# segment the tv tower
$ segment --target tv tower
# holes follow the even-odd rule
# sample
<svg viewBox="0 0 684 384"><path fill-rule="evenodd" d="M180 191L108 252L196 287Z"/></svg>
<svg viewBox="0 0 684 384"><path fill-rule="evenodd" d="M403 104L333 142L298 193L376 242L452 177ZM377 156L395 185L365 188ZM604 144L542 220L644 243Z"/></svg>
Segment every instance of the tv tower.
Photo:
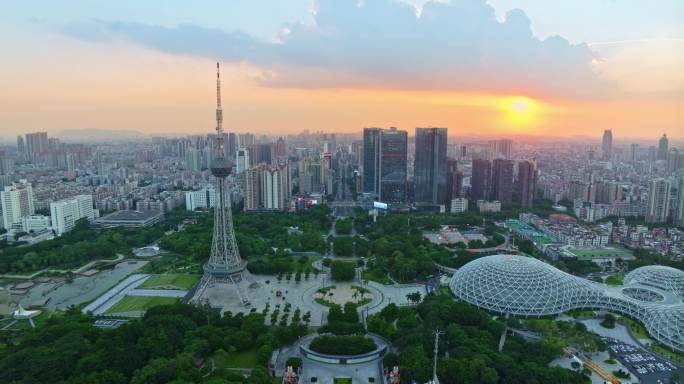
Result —
<svg viewBox="0 0 684 384"><path fill-rule="evenodd" d="M204 273L192 301L196 302L202 298L208 287L213 287L217 284L224 284L233 286L242 304L248 304L249 300L240 287L240 283L244 280L249 280L249 272L245 270L246 263L241 259L234 233L230 197L227 178L232 173L232 163L225 157L222 106L221 108L221 88L219 66L217 61L217 77L216 90L217 94L216 125L215 156L210 167L211 172L215 179L215 187L216 201L214 211L214 228L211 252L209 260L203 267Z"/></svg>

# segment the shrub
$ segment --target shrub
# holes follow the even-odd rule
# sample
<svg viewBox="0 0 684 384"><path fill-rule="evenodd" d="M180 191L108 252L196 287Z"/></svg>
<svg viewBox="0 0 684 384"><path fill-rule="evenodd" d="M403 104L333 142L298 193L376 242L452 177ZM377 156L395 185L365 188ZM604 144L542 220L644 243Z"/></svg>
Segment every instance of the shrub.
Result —
<svg viewBox="0 0 684 384"><path fill-rule="evenodd" d="M354 263L345 261L336 260L331 263L331 276L333 280L338 281L350 281L354 278L355 274L355 267Z"/></svg>
<svg viewBox="0 0 684 384"><path fill-rule="evenodd" d="M349 336L323 335L313 339L309 346L310 349L316 352L334 355L357 355L371 352L377 348L375 341L364 336L357 336L359 335Z"/></svg>

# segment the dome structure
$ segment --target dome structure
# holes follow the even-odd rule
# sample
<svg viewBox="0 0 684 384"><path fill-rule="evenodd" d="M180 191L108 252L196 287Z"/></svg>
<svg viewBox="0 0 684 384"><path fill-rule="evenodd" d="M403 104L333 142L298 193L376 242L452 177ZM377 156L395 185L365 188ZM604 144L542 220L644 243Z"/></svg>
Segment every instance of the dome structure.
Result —
<svg viewBox="0 0 684 384"><path fill-rule="evenodd" d="M219 156L214 158L210 166L210 170L215 177L222 178L228 177L232 171L232 164L228 159L223 156Z"/></svg>
<svg viewBox="0 0 684 384"><path fill-rule="evenodd" d="M483 308L499 313L524 316L542 316L565 312L596 298L601 293L591 282L577 278L534 258L515 255L496 255L477 259L467 264L456 272L452 284L452 289L459 298Z"/></svg>
<svg viewBox="0 0 684 384"><path fill-rule="evenodd" d="M626 275L624 282L626 285L633 284L641 284L661 289L667 291L671 291L679 297L684 299L684 271L672 267L656 265L642 267L635 269Z"/></svg>
<svg viewBox="0 0 684 384"><path fill-rule="evenodd" d="M681 287L678 274L658 268L649 268L662 273L660 278L665 274L671 278L666 283L645 279L653 274L639 272L640 268L629 274L624 287L612 287L571 275L537 259L525 256L500 254L482 257L470 262L455 272L450 283L450 289L459 299L495 313L519 316L543 316L559 314L570 310L584 308L601 309L625 314L641 322L652 337L659 342L679 351L684 351L684 304L681 299Z"/></svg>

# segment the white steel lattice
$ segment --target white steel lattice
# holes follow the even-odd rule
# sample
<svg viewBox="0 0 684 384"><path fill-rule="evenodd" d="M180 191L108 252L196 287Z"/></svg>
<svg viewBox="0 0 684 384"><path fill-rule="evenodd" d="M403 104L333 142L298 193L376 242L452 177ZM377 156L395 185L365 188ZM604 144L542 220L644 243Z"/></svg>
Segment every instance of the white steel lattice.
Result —
<svg viewBox="0 0 684 384"><path fill-rule="evenodd" d="M683 272L669 267L644 267L635 270L626 277L626 287L611 287L574 276L559 270L552 266L534 258L516 255L494 255L477 259L460 268L451 279L450 288L457 297L469 303L493 312L521 316L542 316L559 314L573 309L590 308L603 309L625 314L639 320L654 339L678 351L684 351L684 304L681 299ZM634 291L635 287L644 295L642 300L623 293L622 289ZM662 300L648 301L646 297L662 297Z"/></svg>

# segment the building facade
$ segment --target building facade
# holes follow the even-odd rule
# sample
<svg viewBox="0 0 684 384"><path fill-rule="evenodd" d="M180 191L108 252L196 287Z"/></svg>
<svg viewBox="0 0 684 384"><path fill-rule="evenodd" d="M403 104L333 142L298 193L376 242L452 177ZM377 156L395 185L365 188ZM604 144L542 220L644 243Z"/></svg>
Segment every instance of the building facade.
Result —
<svg viewBox="0 0 684 384"><path fill-rule="evenodd" d="M474 159L472 163L471 190L471 195L470 196L472 200L488 200L491 194L491 161L483 159Z"/></svg>
<svg viewBox="0 0 684 384"><path fill-rule="evenodd" d="M519 187L518 196L520 206L524 208L532 207L535 194L538 174L535 163L531 161L522 161L518 163L518 183Z"/></svg>
<svg viewBox="0 0 684 384"><path fill-rule="evenodd" d="M194 191L189 191L185 193L185 198L186 210L194 211L198 209L207 209L215 207L215 190L209 187L205 187L200 190Z"/></svg>
<svg viewBox="0 0 684 384"><path fill-rule="evenodd" d="M33 191L31 184L24 180L5 187L4 191L0 192L0 201L2 205L3 219L3 226L9 231L13 229L13 225L17 224L21 224L21 218L35 214Z"/></svg>
<svg viewBox="0 0 684 384"><path fill-rule="evenodd" d="M71 230L75 227L75 223L80 219L85 218L89 220L95 219L95 212L93 208L93 199L92 195L79 195L72 198L51 203L50 208L51 216L50 216L52 228L59 236Z"/></svg>
<svg viewBox="0 0 684 384"><path fill-rule="evenodd" d="M667 222L669 207L671 188L671 183L669 180L662 178L657 178L650 181L648 195L648 203L646 217L646 222L651 223L663 223Z"/></svg>
<svg viewBox="0 0 684 384"><path fill-rule="evenodd" d="M415 137L414 175L415 193L415 202L419 203L438 204L444 204L446 196L447 162L447 128L416 128Z"/></svg>
<svg viewBox="0 0 684 384"><path fill-rule="evenodd" d="M407 156L408 136L406 131L401 131L393 127L389 129L373 128L364 128L364 135L363 191L374 195L384 202L406 202Z"/></svg>

